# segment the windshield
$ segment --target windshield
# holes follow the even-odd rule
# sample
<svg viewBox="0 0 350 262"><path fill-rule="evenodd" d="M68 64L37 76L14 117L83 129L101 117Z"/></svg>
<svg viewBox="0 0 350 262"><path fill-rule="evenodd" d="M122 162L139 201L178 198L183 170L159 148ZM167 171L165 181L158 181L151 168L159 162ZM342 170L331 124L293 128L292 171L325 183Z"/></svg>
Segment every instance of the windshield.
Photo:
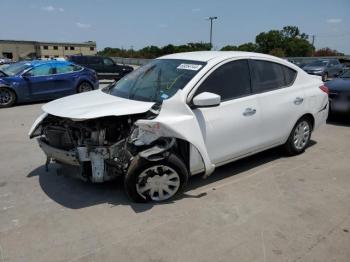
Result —
<svg viewBox="0 0 350 262"><path fill-rule="evenodd" d="M105 89L104 91L112 95L120 97L134 100L154 102L160 102L173 96L178 90L183 88L204 66L205 62L171 59L156 59L141 67L127 75L110 87Z"/></svg>
<svg viewBox="0 0 350 262"><path fill-rule="evenodd" d="M22 72L24 70L30 67L30 64L25 62L19 62L21 63L16 63L10 64L4 67L1 67L0 70L5 73L5 74L9 76L13 76L18 74Z"/></svg>
<svg viewBox="0 0 350 262"><path fill-rule="evenodd" d="M328 61L326 60L322 61L316 61L309 64L306 66L326 66L328 63Z"/></svg>
<svg viewBox="0 0 350 262"><path fill-rule="evenodd" d="M344 72L344 73L340 75L340 78L350 78L350 69L348 69L348 70Z"/></svg>

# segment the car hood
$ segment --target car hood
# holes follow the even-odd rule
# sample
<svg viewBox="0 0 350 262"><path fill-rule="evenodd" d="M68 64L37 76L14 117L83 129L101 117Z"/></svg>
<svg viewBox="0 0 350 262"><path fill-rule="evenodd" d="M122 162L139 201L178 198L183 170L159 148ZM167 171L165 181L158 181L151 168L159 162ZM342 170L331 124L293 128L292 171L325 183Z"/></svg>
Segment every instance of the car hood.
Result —
<svg viewBox="0 0 350 262"><path fill-rule="evenodd" d="M137 114L146 112L155 104L152 102L146 102L131 100L110 95L100 90L97 90L74 95L55 100L46 104L42 107L43 111L49 114L61 117L77 120L83 120L109 116L117 116Z"/></svg>
<svg viewBox="0 0 350 262"><path fill-rule="evenodd" d="M331 91L340 91L338 92L346 91L350 91L350 78L337 78L333 80L327 82L326 85Z"/></svg>
<svg viewBox="0 0 350 262"><path fill-rule="evenodd" d="M304 66L303 69L305 70L320 71L324 70L325 68L326 67L314 66Z"/></svg>

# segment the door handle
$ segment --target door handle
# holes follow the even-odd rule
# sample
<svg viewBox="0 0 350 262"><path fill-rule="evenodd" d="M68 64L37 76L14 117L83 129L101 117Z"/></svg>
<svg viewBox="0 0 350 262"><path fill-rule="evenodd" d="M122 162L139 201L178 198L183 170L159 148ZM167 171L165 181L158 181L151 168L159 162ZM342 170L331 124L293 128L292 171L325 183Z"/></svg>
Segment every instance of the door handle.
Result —
<svg viewBox="0 0 350 262"><path fill-rule="evenodd" d="M297 97L296 99L295 97L294 104L299 105L303 103L304 99L300 97Z"/></svg>
<svg viewBox="0 0 350 262"><path fill-rule="evenodd" d="M247 107L243 113L244 116L250 116L255 114L256 113L256 109L248 108Z"/></svg>

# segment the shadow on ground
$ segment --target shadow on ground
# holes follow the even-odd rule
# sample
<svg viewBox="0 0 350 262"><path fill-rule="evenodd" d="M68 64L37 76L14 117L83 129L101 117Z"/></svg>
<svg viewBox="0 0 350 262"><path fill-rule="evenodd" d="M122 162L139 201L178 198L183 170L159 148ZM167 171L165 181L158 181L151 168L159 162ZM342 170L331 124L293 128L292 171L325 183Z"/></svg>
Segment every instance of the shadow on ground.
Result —
<svg viewBox="0 0 350 262"><path fill-rule="evenodd" d="M109 204L113 206L122 205L129 205L136 213L146 211L152 208L155 204L151 203L141 204L134 204L125 194L123 188L123 181L120 179L100 184L94 184L74 178L78 171L78 169L61 166L57 164L50 164L47 172L44 165L37 168L27 175L28 178L38 176L40 185L44 192L54 201L67 208L74 209L78 209L101 204ZM173 200L161 204L170 204L182 198L197 198L204 197L207 193L202 193L198 195L189 194L188 192L197 189L228 177L236 175L269 162L271 162L283 157L279 149L275 148L237 161L218 168L215 171L209 178L203 180L201 175L195 176L190 179L185 191ZM310 146L316 145L316 141L311 141Z"/></svg>

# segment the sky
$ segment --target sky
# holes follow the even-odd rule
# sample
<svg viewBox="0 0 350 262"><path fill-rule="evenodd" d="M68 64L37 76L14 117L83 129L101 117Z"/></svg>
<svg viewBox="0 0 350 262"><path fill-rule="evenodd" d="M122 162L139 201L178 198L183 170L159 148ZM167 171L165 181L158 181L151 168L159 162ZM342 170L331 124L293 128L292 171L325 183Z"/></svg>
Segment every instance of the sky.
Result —
<svg viewBox="0 0 350 262"><path fill-rule="evenodd" d="M216 49L229 44L234 45L239 45L246 42L254 42L255 36L261 32L273 29L280 29L287 25L294 25L299 27L301 31L309 35L315 35L315 48L329 47L350 55L350 0L215 0L113 0L4 0L0 0L0 39L23 40L80 42L89 40L96 41L98 50L108 47L131 48L138 49L148 45L163 46L169 44L185 44L191 42L209 42L209 21L205 19L210 16L218 16L213 27L213 44Z"/></svg>

